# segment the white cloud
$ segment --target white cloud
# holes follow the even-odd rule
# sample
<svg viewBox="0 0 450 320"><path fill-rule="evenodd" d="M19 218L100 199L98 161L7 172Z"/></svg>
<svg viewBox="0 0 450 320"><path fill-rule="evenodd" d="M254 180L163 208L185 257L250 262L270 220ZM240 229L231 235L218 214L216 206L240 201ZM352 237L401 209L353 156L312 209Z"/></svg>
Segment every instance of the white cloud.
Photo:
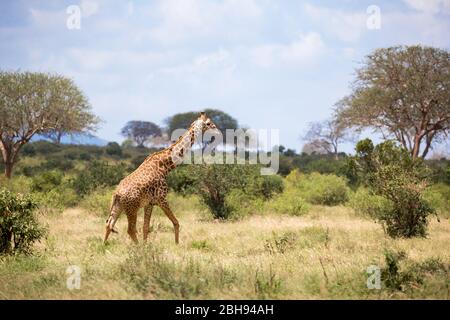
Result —
<svg viewBox="0 0 450 320"><path fill-rule="evenodd" d="M66 24L66 20L67 16L65 10L54 11L50 11L31 8L29 9L33 21L35 26L40 27L48 28L52 28L56 27L65 28Z"/></svg>
<svg viewBox="0 0 450 320"><path fill-rule="evenodd" d="M304 6L305 13L315 22L328 33L337 36L340 40L348 42L353 42L358 40L366 29L366 21L367 17L365 11L357 12L349 12L338 9L334 9L312 5L307 3Z"/></svg>
<svg viewBox="0 0 450 320"><path fill-rule="evenodd" d="M272 44L259 46L252 49L250 55L253 62L260 66L267 67L280 63L289 64L301 64L313 62L321 56L325 49L325 45L322 40L321 35L315 32L311 32L306 34L300 34L299 37L290 43L286 44Z"/></svg>
<svg viewBox="0 0 450 320"><path fill-rule="evenodd" d="M450 0L403 0L407 5L416 10L427 13L434 14L442 13L447 15L450 14Z"/></svg>
<svg viewBox="0 0 450 320"><path fill-rule="evenodd" d="M151 37L162 43L167 44L177 43L191 38L202 37L210 35L218 36L228 32L232 29L236 21L249 23L254 20L256 20L261 16L262 12L261 8L256 4L255 0L226 0L219 2L204 0L165 0L160 2L156 8L156 16L160 21L159 25L151 30Z"/></svg>
<svg viewBox="0 0 450 320"><path fill-rule="evenodd" d="M82 15L86 17L88 17L97 13L98 11L99 6L98 2L91 0L82 0L80 4L81 8Z"/></svg>

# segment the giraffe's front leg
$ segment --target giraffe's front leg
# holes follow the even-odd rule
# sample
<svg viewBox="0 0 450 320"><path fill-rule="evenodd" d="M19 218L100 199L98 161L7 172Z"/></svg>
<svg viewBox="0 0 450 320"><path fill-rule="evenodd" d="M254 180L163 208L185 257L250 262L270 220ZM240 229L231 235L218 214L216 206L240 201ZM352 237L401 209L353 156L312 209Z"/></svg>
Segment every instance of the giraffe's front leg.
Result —
<svg viewBox="0 0 450 320"><path fill-rule="evenodd" d="M153 208L153 205L147 205L144 209L144 215L143 234L143 238L144 242L147 240L150 226L150 222Z"/></svg>

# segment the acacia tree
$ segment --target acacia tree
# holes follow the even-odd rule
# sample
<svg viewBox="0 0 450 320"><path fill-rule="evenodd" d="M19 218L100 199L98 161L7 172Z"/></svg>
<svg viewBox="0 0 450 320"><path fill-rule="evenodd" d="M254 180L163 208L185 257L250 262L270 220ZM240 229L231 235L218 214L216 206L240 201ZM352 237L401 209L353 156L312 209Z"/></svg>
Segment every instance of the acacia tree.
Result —
<svg viewBox="0 0 450 320"><path fill-rule="evenodd" d="M340 144L344 142L353 140L353 138L350 134L348 128L341 122L334 118L333 119L320 122L313 122L309 124L309 127L303 139L307 142L308 149L314 150L318 153L324 153L333 154L337 160L338 158L338 153Z"/></svg>
<svg viewBox="0 0 450 320"><path fill-rule="evenodd" d="M144 121L130 121L121 129L121 134L125 137L132 140L136 143L138 147L143 147L145 142L150 138L158 137L162 135L162 131L160 127L152 122Z"/></svg>
<svg viewBox="0 0 450 320"><path fill-rule="evenodd" d="M226 129L237 129L239 126L237 120L225 112L217 109L205 109L204 111L205 113L217 127L224 137L226 133ZM165 120L167 126L166 129L169 140L173 132L178 129L188 129L192 122L198 118L199 112L191 112L179 113L174 115L170 117ZM205 141L203 144L204 149L210 142Z"/></svg>
<svg viewBox="0 0 450 320"><path fill-rule="evenodd" d="M358 129L371 128L382 134L384 138L395 138L402 146L408 150L413 158L425 157L431 148L433 143L442 141L448 135L450 128L450 56L448 51L431 47L415 46L397 46L388 48L378 49L368 56L363 65L356 73L356 79L352 86L352 93L337 103L340 119L347 125Z"/></svg>
<svg viewBox="0 0 450 320"><path fill-rule="evenodd" d="M220 110L214 109L205 109L204 111L205 113L223 134L225 134L226 129L238 129L238 124L237 120L228 114ZM167 119L166 120L168 134L170 138L172 132L178 129L188 129L192 122L198 118L199 112L186 112L184 113L179 113L172 116Z"/></svg>
<svg viewBox="0 0 450 320"><path fill-rule="evenodd" d="M47 134L58 129L74 132L85 132L95 130L95 126L98 122L98 118L91 113L91 108L86 98L71 80L62 76L43 73L21 72L0 72L0 147L5 167L5 177L10 178L20 150L36 134ZM67 125L72 123L71 119L78 123L78 126ZM83 118L82 126L77 118Z"/></svg>

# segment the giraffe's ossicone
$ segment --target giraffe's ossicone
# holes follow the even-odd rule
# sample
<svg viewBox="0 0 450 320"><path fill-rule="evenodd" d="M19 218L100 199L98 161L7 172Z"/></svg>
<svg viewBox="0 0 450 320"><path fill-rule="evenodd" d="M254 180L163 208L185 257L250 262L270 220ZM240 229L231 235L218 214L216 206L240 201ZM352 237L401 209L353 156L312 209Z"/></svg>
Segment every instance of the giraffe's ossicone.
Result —
<svg viewBox="0 0 450 320"><path fill-rule="evenodd" d="M128 233L134 242L138 242L136 234L136 225L138 210L143 207L144 211L143 239L146 240L148 236L152 210L155 205L160 207L171 221L173 223L175 235L175 242L179 243L179 224L177 219L172 212L166 199L168 190L167 179L168 173L180 163L183 157L190 149L197 139L201 137L206 130L213 129L217 129L214 123L202 112L197 120L192 123L189 129L173 144L169 147L163 150L150 155L144 161L137 169L121 181L113 194L110 211L110 215L106 223L106 230L104 240L106 242L111 232L115 232L114 228L119 216L123 211L126 215L128 220Z"/></svg>

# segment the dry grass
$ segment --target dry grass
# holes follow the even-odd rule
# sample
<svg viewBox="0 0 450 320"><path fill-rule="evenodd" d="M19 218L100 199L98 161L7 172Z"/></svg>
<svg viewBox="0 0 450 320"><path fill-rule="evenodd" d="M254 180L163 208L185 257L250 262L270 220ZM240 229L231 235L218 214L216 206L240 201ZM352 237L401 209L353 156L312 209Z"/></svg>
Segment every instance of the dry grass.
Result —
<svg viewBox="0 0 450 320"><path fill-rule="evenodd" d="M171 222L157 209L152 218L152 231L148 245L133 246L126 232L126 220L123 215L118 222L119 235L114 235L106 247L102 243L105 218L78 208L65 210L61 215L42 217L43 222L49 226L49 237L39 245L34 256L0 257L0 299L29 299L33 298L52 299L137 299L180 298L241 299L270 298L293 299L327 299L430 298L449 299L449 275L427 275L423 284L400 291L366 289L367 266L374 264L383 267L385 263L383 253L386 248L406 251L410 263L421 262L431 258L438 258L448 265L450 261L450 224L449 219L431 220L428 238L394 240L385 236L381 227L373 222L355 215L347 207L315 207L305 216L295 217L270 213L252 216L237 222L218 222L205 218L205 214L193 198L184 200L171 196L181 225L181 245L175 246ZM71 291L66 288L66 268L71 265L81 266L81 289ZM138 226L143 226L141 214Z"/></svg>

